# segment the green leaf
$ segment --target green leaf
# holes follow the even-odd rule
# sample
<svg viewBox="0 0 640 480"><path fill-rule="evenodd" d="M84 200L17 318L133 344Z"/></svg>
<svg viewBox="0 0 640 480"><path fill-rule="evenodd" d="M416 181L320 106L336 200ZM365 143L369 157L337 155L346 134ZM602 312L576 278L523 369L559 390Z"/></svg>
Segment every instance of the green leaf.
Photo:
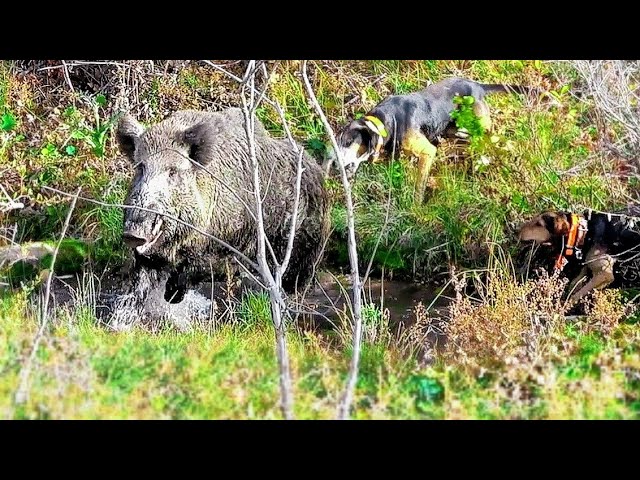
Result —
<svg viewBox="0 0 640 480"><path fill-rule="evenodd" d="M444 386L436 379L420 375L416 375L411 378L410 382L411 390L416 402L416 405L419 409L429 403L442 401L444 397Z"/></svg>
<svg viewBox="0 0 640 480"><path fill-rule="evenodd" d="M69 107L67 107L63 112L63 117L67 118L68 119L73 117L76 112L76 111L75 107L71 106Z"/></svg>
<svg viewBox="0 0 640 480"><path fill-rule="evenodd" d="M14 117L8 112L7 112L2 115L1 119L0 128L5 131L9 131L13 129L16 125L17 123Z"/></svg>
<svg viewBox="0 0 640 480"><path fill-rule="evenodd" d="M95 100L97 105L101 106L105 106L107 102L105 95L101 94L97 94Z"/></svg>
<svg viewBox="0 0 640 480"><path fill-rule="evenodd" d="M41 149L41 155L45 157L53 157L56 155L57 151L56 146L50 143Z"/></svg>
<svg viewBox="0 0 640 480"><path fill-rule="evenodd" d="M312 150L321 152L325 149L325 145L320 139L316 138L313 138L308 141L308 148Z"/></svg>
<svg viewBox="0 0 640 480"><path fill-rule="evenodd" d="M77 148L73 145L67 145L66 149L65 147L65 153L66 151L67 155L72 156L76 154L77 150Z"/></svg>
<svg viewBox="0 0 640 480"><path fill-rule="evenodd" d="M521 193L517 193L513 195L512 199L512 203L513 203L519 207L522 211L526 211L529 207L529 203L527 199Z"/></svg>

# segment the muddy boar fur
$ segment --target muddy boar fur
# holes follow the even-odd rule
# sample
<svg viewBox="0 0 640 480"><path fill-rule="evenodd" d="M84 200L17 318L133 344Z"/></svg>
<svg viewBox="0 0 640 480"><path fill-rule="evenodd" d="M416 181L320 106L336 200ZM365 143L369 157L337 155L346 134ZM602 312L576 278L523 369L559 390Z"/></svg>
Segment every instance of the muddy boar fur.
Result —
<svg viewBox="0 0 640 480"><path fill-rule="evenodd" d="M255 262L257 245L257 224L238 197L251 208L255 208L253 189L253 175L242 111L236 107L219 112L181 111L146 129L128 114L119 121L116 136L121 149L135 167L135 175L124 204L149 209L172 215L225 241ZM131 294L141 300L156 286L166 286L165 300L180 301L187 287L210 277L212 264L215 272L223 272L223 264L234 255L213 240L180 223L138 209L125 209L124 220L125 242L134 249L133 285ZM288 140L271 138L257 118L255 124L255 145L261 180L265 231L279 262L283 259L287 244L294 201L298 155ZM308 284L321 255L329 230L329 204L322 171L315 161L305 154L303 158L303 167L296 233L290 264L283 280L283 288L289 292Z"/></svg>

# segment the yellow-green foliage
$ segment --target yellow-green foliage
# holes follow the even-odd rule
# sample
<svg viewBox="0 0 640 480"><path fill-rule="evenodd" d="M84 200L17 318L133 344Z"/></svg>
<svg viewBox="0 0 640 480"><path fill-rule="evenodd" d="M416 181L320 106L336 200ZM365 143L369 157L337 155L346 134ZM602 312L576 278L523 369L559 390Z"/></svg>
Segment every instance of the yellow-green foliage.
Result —
<svg viewBox="0 0 640 480"><path fill-rule="evenodd" d="M472 148L445 141L440 145L425 205L417 206L410 201L413 171L407 159L361 167L355 188L361 257L369 257L382 234L373 266L407 276L432 277L449 258L463 266L477 266L486 259L486 240L497 241L511 248L509 225L546 208L612 208L623 204L629 189L610 163L597 161L600 154L596 148L598 136L588 104L570 95L576 76L568 69L537 61L332 61L310 62L309 72L316 94L335 130L357 115L364 113L389 94L410 92L454 74L483 82L517 84L538 88L542 95L489 94L493 131L473 138ZM132 63L136 85L135 94L126 90L71 92L58 68L18 77L11 62L0 63L0 114L8 114L16 122L9 131L1 131L0 164L4 186L14 196L27 195L38 214L19 219L21 238L35 240L52 239L60 229L69 200L42 189L46 186L73 192L80 185L84 193L109 202L122 202L130 174L129 164L119 156L110 129L117 117L116 95L128 95L134 111L146 122L156 121L180 108L216 109L239 104L237 83L220 72L194 61L175 71L137 61ZM281 103L294 136L321 160L326 153L326 131L308 103L300 77L300 61L269 62L268 95ZM80 204L74 217L71 234L96 241L95 260L120 262L122 249L120 238L121 212L116 209ZM334 189L336 201L333 214L335 233L328 247L339 263L346 263L344 210L339 189ZM278 113L264 102L257 114L275 135L284 134ZM242 64L227 61L229 69L242 76Z"/></svg>

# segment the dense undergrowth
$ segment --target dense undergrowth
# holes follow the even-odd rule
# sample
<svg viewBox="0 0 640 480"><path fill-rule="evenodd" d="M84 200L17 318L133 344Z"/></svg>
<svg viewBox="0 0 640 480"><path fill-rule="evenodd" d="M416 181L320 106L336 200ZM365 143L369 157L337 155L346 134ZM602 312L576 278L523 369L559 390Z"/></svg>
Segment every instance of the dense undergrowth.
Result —
<svg viewBox="0 0 640 480"><path fill-rule="evenodd" d="M389 332L387 315L376 305L367 306L368 331L354 411L355 418L637 418L640 387L637 324L621 293L611 290L588 298L587 316L567 324L558 294L562 286L557 278L519 282L508 259L517 251L514 228L526 217L548 209L616 209L635 196L635 180L627 178L628 164L601 149L602 132L590 102L579 98L582 81L570 65L532 61L315 61L310 71L318 98L334 128L365 112L388 94L412 91L455 74L483 82L528 85L540 90L533 95L497 94L489 96L493 129L474 133L468 142L445 140L440 144L424 204L413 203L413 164L402 157L361 166L354 187L359 254L365 267L372 255L374 272L412 281L448 282L451 268L492 271L476 289L475 298L460 294L450 308L448 326L438 326L423 306L415 311L416 326L398 334ZM272 334L263 297L244 298L223 323L211 330L111 333L98 323L91 301L59 314L38 352L29 403L16 409L12 402L20 367L28 353L38 320L26 297L38 280L37 269L14 270L0 281L16 286L27 277L36 279L2 294L0 309L0 414L14 418L278 418L278 381ZM0 243L57 240L70 201L42 187L75 192L109 203L122 202L131 171L127 161L120 157L110 130L122 108L128 108L147 124L182 108L220 109L238 103L236 82L201 62L169 63L137 61L126 67L77 66L71 73L72 90L58 62L0 62L0 185L26 206L0 218ZM297 417L332 418L349 363L348 329L319 333L292 326L289 338L294 373ZM121 239L122 210L79 202L68 231L70 260L61 259L59 274L80 269L97 273L126 259ZM321 163L327 154L326 131L308 103L299 76L299 61L271 63L268 94L282 104L293 134ZM348 271L345 212L338 181L327 180L333 194L332 237L328 247L328 267ZM257 114L275 136L284 134L277 113L267 104ZM432 350L425 338L444 327L447 342ZM243 62L223 62L231 72L242 74Z"/></svg>
<svg viewBox="0 0 640 480"><path fill-rule="evenodd" d="M513 247L513 227L527 216L548 208L568 209L584 206L606 210L625 204L629 186L616 175L624 165L603 161L597 147L598 134L588 102L579 102L571 93L580 83L568 67L537 62L511 61L340 61L318 63L312 73L319 100L335 127L366 111L388 94L409 92L454 74L482 81L526 85L540 89L540 95L493 94L488 97L494 128L468 146L445 140L440 147L424 205L412 203L412 167L406 158L362 166L355 187L359 244L362 259L372 254L381 234L373 266L404 277L432 280L446 271L449 262L468 268L486 263L489 242ZM69 200L42 189L45 185L73 193L81 185L83 193L113 204L123 200L130 171L128 163L121 157L109 132L121 107L117 89L109 95L94 90L71 92L58 69L16 75L17 67L5 61L0 68L0 112L9 120L3 128L0 166L4 186L13 197L24 196L31 208L17 212L18 240L53 239L60 230ZM195 62L171 72L159 71L140 77L135 112L146 122L157 121L178 108L220 109L237 103L237 85L221 73ZM326 154L325 129L308 104L300 81L298 62L290 61L273 65L268 93L282 104L294 135L321 161ZM92 259L100 264L122 261L121 210L84 204L75 213L72 236L87 239L92 247ZM346 265L346 223L338 183L329 180L337 195L332 217L335 233L329 246L335 266ZM275 136L283 134L278 115L268 104L260 109L259 116Z"/></svg>

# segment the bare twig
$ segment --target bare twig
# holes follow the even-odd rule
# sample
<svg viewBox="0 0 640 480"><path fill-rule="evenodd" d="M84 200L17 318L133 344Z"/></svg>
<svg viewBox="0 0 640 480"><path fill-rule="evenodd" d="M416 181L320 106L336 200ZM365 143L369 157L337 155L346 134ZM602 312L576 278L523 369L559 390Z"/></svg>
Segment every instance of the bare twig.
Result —
<svg viewBox="0 0 640 480"><path fill-rule="evenodd" d="M13 200L11 197L2 185L1 183L0 186L0 190L5 196L9 202L12 202Z"/></svg>
<svg viewBox="0 0 640 480"><path fill-rule="evenodd" d="M287 121L283 110L279 102L277 101L272 102L267 99L270 104L275 108L279 116L286 135L294 151L299 152L301 149L297 143L293 138ZM268 85L269 80L269 76L265 64L262 65L263 74L265 77L265 81Z"/></svg>
<svg viewBox="0 0 640 480"><path fill-rule="evenodd" d="M24 208L24 204L20 202L16 202L8 193L0 183L0 192L5 196L7 200L0 200L0 213L5 213L9 211L17 209Z"/></svg>
<svg viewBox="0 0 640 480"><path fill-rule="evenodd" d="M637 85L640 78L640 61L612 60L574 60L569 62L577 71L583 80L582 89L585 96L593 101L595 111L600 128L603 146L616 155L622 156L635 166L636 170L640 167L638 160L640 156L640 96Z"/></svg>
<svg viewBox="0 0 640 480"><path fill-rule="evenodd" d="M322 109L319 104L309 80L307 73L307 60L302 62L302 76L310 100L326 129L337 157L337 164L340 170L345 196L345 201L347 213L348 235L348 249L352 279L353 299L353 318L354 324L353 349L347 383L338 409L338 419L348 419L351 406L358 374L362 332L362 285L359 275L357 249L355 230L354 209L350 184L344 166L341 152L338 146L336 138L330 125Z"/></svg>
<svg viewBox="0 0 640 480"><path fill-rule="evenodd" d="M296 178L295 195L290 228L285 256L279 268L280 272L279 271L280 276L284 275L288 267L292 252L296 229L299 205L301 185L301 181L303 170L302 162L304 151L300 150L298 154L297 173Z"/></svg>
<svg viewBox="0 0 640 480"><path fill-rule="evenodd" d="M63 60L61 62L63 69L64 76L66 81L69 86L72 93L75 93L75 90L71 81L69 74L67 63Z"/></svg>
<svg viewBox="0 0 640 480"><path fill-rule="evenodd" d="M275 276L271 271L267 261L266 250L267 239L264 227L260 171L255 144L255 118L253 111L256 104L255 93L255 73L257 69L254 61L250 61L247 70L241 96L248 144L253 173L255 208L258 235L257 242L257 256L258 270L267 287L270 298L272 317L275 329L276 339L276 351L279 367L281 407L282 413L285 419L293 419L293 401L292 384L286 340L286 330L282 314L285 302L282 296L282 278L288 264L293 244L293 237L296 223L298 199L300 193L299 182L301 173L302 152L299 157L296 195L292 219L293 227L290 231L290 235L285 260L282 265L275 264ZM258 93L262 99L265 91ZM247 87L249 91L249 100L247 100Z"/></svg>
<svg viewBox="0 0 640 480"><path fill-rule="evenodd" d="M41 67L36 71L43 71L77 66L96 65L109 65L125 67L129 68L130 66L129 64L117 62L109 61L86 61L64 62L60 65Z"/></svg>
<svg viewBox="0 0 640 480"><path fill-rule="evenodd" d="M11 201L13 202L3 203L5 202L0 202L0 213L6 213L12 210L14 210L24 208L24 204L20 202L15 202Z"/></svg>
<svg viewBox="0 0 640 480"><path fill-rule="evenodd" d="M41 340L48 323L48 308L51 289L51 285L54 274L55 264L60 247L69 226L72 214L75 208L81 189L78 189L74 196L61 233L60 238L53 253L49 272L46 285L44 303L40 315L40 326L35 336L30 354L20 372L19 379L19 385L14 397L14 401L16 405L22 405L28 400L29 392L29 380L34 360Z"/></svg>
<svg viewBox="0 0 640 480"><path fill-rule="evenodd" d="M220 66L215 64L208 60L202 60L202 62L217 70L231 78L241 84L245 84L245 80L229 72ZM251 84L251 93L261 93L255 87L252 81ZM264 99L270 105L275 107L276 103L271 100L265 96Z"/></svg>

